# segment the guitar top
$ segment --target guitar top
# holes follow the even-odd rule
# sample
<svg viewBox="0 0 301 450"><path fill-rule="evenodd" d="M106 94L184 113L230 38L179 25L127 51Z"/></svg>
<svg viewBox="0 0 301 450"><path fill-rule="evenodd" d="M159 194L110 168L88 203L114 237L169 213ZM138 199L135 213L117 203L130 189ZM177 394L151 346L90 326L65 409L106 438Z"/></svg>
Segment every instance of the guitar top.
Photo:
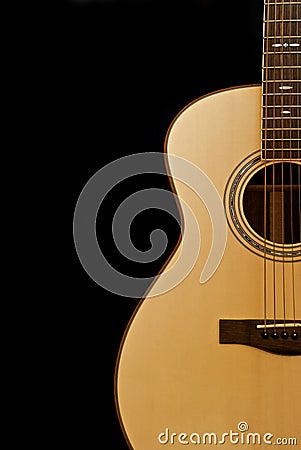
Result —
<svg viewBox="0 0 301 450"><path fill-rule="evenodd" d="M183 447L222 445L225 449L272 445L301 446L300 404L301 400L301 231L300 52L301 1L265 0L263 23L262 85L240 86L215 92L195 100L178 113L168 129L165 142L165 161L181 218L181 239L167 263L141 300L125 332L118 357L115 380L116 404L121 426L130 449L138 450L179 449Z"/></svg>

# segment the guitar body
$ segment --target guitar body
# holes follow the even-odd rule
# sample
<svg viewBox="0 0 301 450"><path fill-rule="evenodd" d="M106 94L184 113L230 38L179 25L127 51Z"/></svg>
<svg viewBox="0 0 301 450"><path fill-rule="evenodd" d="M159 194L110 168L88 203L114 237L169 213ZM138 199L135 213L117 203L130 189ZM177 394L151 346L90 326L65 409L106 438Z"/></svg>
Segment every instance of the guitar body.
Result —
<svg viewBox="0 0 301 450"><path fill-rule="evenodd" d="M276 438L296 439L290 443L301 445L301 422L300 415L301 393L301 354L284 354L236 343L220 343L220 320L262 319L264 314L263 294L264 290L263 257L259 252L229 229L223 258L213 275L204 283L200 283L200 277L212 245L212 224L206 207L189 187L173 178L174 187L183 210L184 235L190 227L181 202L189 204L199 223L201 234L201 246L199 256L193 268L181 283L159 295L151 295L162 283L160 276L141 301L127 328L121 347L116 368L116 401L121 424L130 448L137 450L157 450L163 447L179 449L188 446L218 444L229 450L234 445L240 449L247 444L265 445L276 442ZM173 177L173 162L168 162L169 154L183 157L199 167L212 181L224 202L228 205L231 181L245 161L255 160L254 170L261 165L260 157L261 133L260 125L261 91L260 86L245 86L217 92L196 100L181 111L171 125L166 138L166 155L171 177ZM276 273L276 318L283 321L283 307L280 293L283 289L282 273L289 279L294 271L294 293L290 283L286 283L286 317L291 321L295 314L300 320L301 265L300 258L291 263L278 261L269 258L266 263L267 317L273 320L274 308L272 274ZM168 270L180 256L183 238L163 271ZM298 302L295 310L291 299L294 294ZM236 199L238 207L242 200ZM196 245L192 239L190 245Z"/></svg>

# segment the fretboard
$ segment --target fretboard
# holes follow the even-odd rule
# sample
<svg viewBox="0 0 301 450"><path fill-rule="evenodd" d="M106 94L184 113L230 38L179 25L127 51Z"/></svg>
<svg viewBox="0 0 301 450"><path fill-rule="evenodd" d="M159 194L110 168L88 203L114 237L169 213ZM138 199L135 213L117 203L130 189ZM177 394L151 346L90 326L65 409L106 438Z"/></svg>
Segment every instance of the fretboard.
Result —
<svg viewBox="0 0 301 450"><path fill-rule="evenodd" d="M301 110L300 106L301 86L301 68L300 64L301 44L300 34L301 26L301 1L273 0L265 0L264 7L264 35L262 81L262 158L271 160L284 159L300 159L301 149L301 132L300 128Z"/></svg>

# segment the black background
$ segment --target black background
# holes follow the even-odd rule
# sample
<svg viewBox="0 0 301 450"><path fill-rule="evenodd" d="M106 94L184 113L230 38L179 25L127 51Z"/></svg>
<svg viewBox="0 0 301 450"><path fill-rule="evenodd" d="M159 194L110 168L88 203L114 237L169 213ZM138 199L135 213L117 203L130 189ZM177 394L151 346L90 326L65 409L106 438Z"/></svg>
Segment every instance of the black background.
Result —
<svg viewBox="0 0 301 450"><path fill-rule="evenodd" d="M55 61L51 68L53 101L56 111L53 126L57 139L56 151L64 166L63 177L70 193L70 198L65 207L69 217L71 258L64 314L65 335L61 345L62 396L60 409L68 411L68 434L82 448L128 449L118 421L114 400L114 371L118 351L124 331L138 300L117 296L100 287L85 272L76 254L72 232L73 215L77 199L85 184L96 171L117 158L139 152L163 152L165 135L173 118L185 105L204 94L220 89L245 84L261 83L261 64L263 0L189 0L175 1L157 0L73 1L62 1L54 12L52 53ZM162 259L144 269L123 260L115 249L110 232L112 217L119 202L136 189L147 186L170 187L164 177L137 177L136 181L124 185L108 196L100 211L102 219L97 228L102 249L112 263L129 274L155 275L175 243L179 232L176 223L163 221L170 236L170 245ZM133 230L133 243L142 250L148 248L151 227L162 228L160 215L141 216Z"/></svg>

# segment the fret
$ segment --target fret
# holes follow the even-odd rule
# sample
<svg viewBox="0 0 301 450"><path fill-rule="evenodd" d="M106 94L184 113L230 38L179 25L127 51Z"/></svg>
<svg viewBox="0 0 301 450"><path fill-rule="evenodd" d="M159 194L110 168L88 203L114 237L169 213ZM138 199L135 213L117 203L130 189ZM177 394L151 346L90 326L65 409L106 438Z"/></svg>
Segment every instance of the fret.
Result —
<svg viewBox="0 0 301 450"><path fill-rule="evenodd" d="M287 69L287 68L291 69L300 68L300 66L298 65L285 66L283 65L277 66L271 65L273 66L264 66L261 68L266 69Z"/></svg>
<svg viewBox="0 0 301 450"><path fill-rule="evenodd" d="M278 2L264 2L264 5L269 5L267 6L274 5L287 5L294 4L301 5L301 2L299 1L294 1L290 2L292 1L284 2L280 1Z"/></svg>
<svg viewBox="0 0 301 450"><path fill-rule="evenodd" d="M300 142L301 137L300 133L300 129L294 129L285 131L283 130L267 130L263 129L262 131L262 135L261 136L263 141L267 144L271 142L274 142L278 144L279 141L283 143L294 141L296 141Z"/></svg>
<svg viewBox="0 0 301 450"><path fill-rule="evenodd" d="M281 108L276 108L269 106L264 106L266 107L262 107L262 120L275 120L273 121L280 120L287 120L287 126L294 128L294 124L291 120L300 120L295 118L300 111L294 111L298 108L293 108L291 107L286 110L290 112L290 114L283 114L283 110L285 111L286 109L279 107ZM277 126L275 122L274 124L269 127L272 127ZM278 125L279 128L280 127L284 126L284 123L280 124L282 125Z"/></svg>
<svg viewBox="0 0 301 450"><path fill-rule="evenodd" d="M270 118L287 120L286 117L290 119L292 119L300 116L300 107L292 106L281 106L277 107L271 106L263 106L262 109L262 119L272 119ZM285 116L284 117L283 111L289 111L289 114L285 114Z"/></svg>
<svg viewBox="0 0 301 450"><path fill-rule="evenodd" d="M295 151L285 150L281 149L283 150L262 150L262 158L268 160L285 160L285 159L289 160L293 159L300 160L301 156L301 154L300 150Z"/></svg>
<svg viewBox="0 0 301 450"><path fill-rule="evenodd" d="M263 83L277 83L280 81L270 80L263 80ZM290 79L292 80L285 80L285 81L293 83L296 83L301 82L301 80L298 80L294 79L296 80Z"/></svg>
<svg viewBox="0 0 301 450"><path fill-rule="evenodd" d="M275 53L264 53L263 64L263 68L296 68L300 67L301 63L301 52L279 52Z"/></svg>
<svg viewBox="0 0 301 450"><path fill-rule="evenodd" d="M264 105L261 107L266 108L292 108L292 106L295 110L296 109L300 108L300 105Z"/></svg>
<svg viewBox="0 0 301 450"><path fill-rule="evenodd" d="M301 59L301 52L297 53L290 53L286 52L284 53L276 53L264 54L263 63L263 68L296 68L300 67Z"/></svg>
<svg viewBox="0 0 301 450"><path fill-rule="evenodd" d="M301 3L289 3L285 4L271 4L267 5L266 10L266 16L264 22L284 21L299 20L301 7Z"/></svg>
<svg viewBox="0 0 301 450"><path fill-rule="evenodd" d="M299 1L291 1L287 0L289 1L280 1L270 2L268 1L264 2L264 5L270 6L271 5L285 5L296 4L301 5L301 2Z"/></svg>
<svg viewBox="0 0 301 450"><path fill-rule="evenodd" d="M293 96L292 95L290 92L278 93L273 92L271 93L264 93L264 96L274 97L274 96L278 98L280 98L284 96L289 96L289 95ZM295 93L294 92L293 97L301 95L300 93Z"/></svg>
<svg viewBox="0 0 301 450"><path fill-rule="evenodd" d="M270 82L267 84L263 84L262 94L266 96L273 96L271 95L279 96L298 95L296 96L300 95L300 88L298 84L293 82L284 82L280 81L282 82Z"/></svg>
<svg viewBox="0 0 301 450"><path fill-rule="evenodd" d="M299 49L301 45L296 39L291 42L288 43L286 40L277 42L274 41L270 42L266 41L265 43L269 45L264 46L269 50L269 46L271 48L272 52L269 53L279 53L293 53L295 49Z"/></svg>
<svg viewBox="0 0 301 450"><path fill-rule="evenodd" d="M271 119L276 120L300 120L301 118L301 116L288 116L284 117L280 116L268 116L264 117L264 114L262 118L262 119L271 120ZM265 112L267 111L262 111Z"/></svg>
<svg viewBox="0 0 301 450"><path fill-rule="evenodd" d="M276 23L281 22L279 23L284 23L289 22L287 23L291 24L295 22L301 22L301 19L268 19L263 21L265 22L263 23Z"/></svg>
<svg viewBox="0 0 301 450"><path fill-rule="evenodd" d="M262 117L262 129L271 130L280 130L295 129L300 129L301 125L300 124L300 119L295 118L291 119L286 119L282 120L282 118L276 117L270 117L268 118Z"/></svg>
<svg viewBox="0 0 301 450"><path fill-rule="evenodd" d="M266 94L263 95L262 104L264 108L270 107L275 108L296 108L300 107L300 94L296 96L292 94L288 93L286 94L280 95Z"/></svg>
<svg viewBox="0 0 301 450"><path fill-rule="evenodd" d="M285 131L281 130L275 131L277 130L262 130L262 139L265 141L282 141L280 142L289 141L293 141L295 140L300 141L301 137L300 132L300 128L298 128L294 130L289 130Z"/></svg>
<svg viewBox="0 0 301 450"><path fill-rule="evenodd" d="M300 118L295 118L285 119L277 117L272 117L268 118L262 118L261 122L262 124L262 128L261 126L262 131L269 130L276 130L300 129L301 124L300 123Z"/></svg>
<svg viewBox="0 0 301 450"><path fill-rule="evenodd" d="M289 139L288 138L284 139L280 138L276 138L262 139L263 148L269 149L276 148L278 149L283 148L287 149L292 148L292 149L301 148L301 137L297 138Z"/></svg>
<svg viewBox="0 0 301 450"><path fill-rule="evenodd" d="M284 124L282 119L278 117L272 117L270 118L262 118L262 129L269 130L281 130L300 129L299 123L296 123L301 119L290 119L290 121L286 121Z"/></svg>
<svg viewBox="0 0 301 450"><path fill-rule="evenodd" d="M301 138L291 138L293 139L287 138L264 138L264 142L268 143L272 142L273 143L275 142L276 144L280 143L284 144L288 143L285 141L294 142L292 141L297 141L299 144L301 140Z"/></svg>
<svg viewBox="0 0 301 450"><path fill-rule="evenodd" d="M281 51L281 49L279 49L279 52L273 51L266 51L262 53L265 55L272 55L276 56L287 55L301 54L301 51Z"/></svg>
<svg viewBox="0 0 301 450"><path fill-rule="evenodd" d="M282 37L284 36L288 36L290 37L295 36L299 36L300 38L299 31L300 28L299 21L294 20L293 22L292 20L287 22L282 21L272 22L268 21L264 26L265 30L265 36L269 37L274 36Z"/></svg>
<svg viewBox="0 0 301 450"><path fill-rule="evenodd" d="M300 67L291 68L285 67L287 68L279 67L272 67L268 68L263 68L263 81L268 80L281 82L279 81L286 81L290 80L299 79L301 78L301 72Z"/></svg>
<svg viewBox="0 0 301 450"><path fill-rule="evenodd" d="M293 151L300 150L301 148L301 141L300 139L292 140L284 140L278 139L280 140L262 140L262 150L289 150Z"/></svg>
<svg viewBox="0 0 301 450"><path fill-rule="evenodd" d="M289 138L281 137L273 137L269 138L265 136L264 136L261 138L265 141L264 142L269 144L270 142L275 143L275 145L279 143L279 142L283 144L283 145L287 143L287 141L291 142L296 141L299 143L300 143L301 137L293 138L287 137ZM300 134L298 130L296 130L296 135ZM301 148L301 145L300 146Z"/></svg>
<svg viewBox="0 0 301 450"><path fill-rule="evenodd" d="M276 35L274 36L268 35L264 37L265 40L272 39L283 39L287 40L292 39L300 39L300 35L294 35L290 34L292 35Z"/></svg>

